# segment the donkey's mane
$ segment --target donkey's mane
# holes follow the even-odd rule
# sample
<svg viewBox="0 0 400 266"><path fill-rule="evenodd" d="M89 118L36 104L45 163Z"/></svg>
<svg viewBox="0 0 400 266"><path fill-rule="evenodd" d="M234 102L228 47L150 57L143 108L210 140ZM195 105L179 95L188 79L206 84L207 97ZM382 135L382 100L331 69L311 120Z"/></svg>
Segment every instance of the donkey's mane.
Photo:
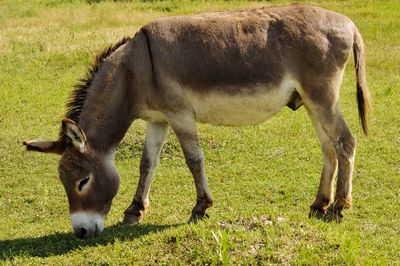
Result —
<svg viewBox="0 0 400 266"><path fill-rule="evenodd" d="M79 79L72 92L66 105L67 109L65 117L79 123L79 118L85 101L88 93L89 88L94 80L95 76L103 62L108 57L121 46L128 42L132 38L128 37L124 37L123 39L107 48L102 52L97 55L95 60L93 64L89 66L87 72L86 77Z"/></svg>

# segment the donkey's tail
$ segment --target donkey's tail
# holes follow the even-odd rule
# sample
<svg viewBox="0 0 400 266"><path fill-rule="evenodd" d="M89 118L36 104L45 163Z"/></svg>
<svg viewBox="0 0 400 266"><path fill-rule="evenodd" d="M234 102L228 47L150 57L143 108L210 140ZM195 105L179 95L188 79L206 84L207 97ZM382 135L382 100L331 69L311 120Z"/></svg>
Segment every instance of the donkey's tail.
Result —
<svg viewBox="0 0 400 266"><path fill-rule="evenodd" d="M354 27L354 38L353 47L355 67L356 74L357 90L357 97L359 117L362 127L364 134L367 135L368 133L368 121L372 112L372 108L370 96L366 81L366 76L364 52L364 43L360 33L356 27Z"/></svg>

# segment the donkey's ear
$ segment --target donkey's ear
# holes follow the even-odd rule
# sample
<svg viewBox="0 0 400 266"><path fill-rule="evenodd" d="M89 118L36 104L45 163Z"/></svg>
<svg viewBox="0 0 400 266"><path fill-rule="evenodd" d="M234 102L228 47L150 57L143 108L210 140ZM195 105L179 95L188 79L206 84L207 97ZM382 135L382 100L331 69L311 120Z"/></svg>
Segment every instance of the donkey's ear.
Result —
<svg viewBox="0 0 400 266"><path fill-rule="evenodd" d="M60 154L60 155L65 151L66 147L66 143L61 141L48 141L36 140L32 140L30 141L24 141L23 143L27 148L27 150L32 151L36 151L46 153L51 153Z"/></svg>
<svg viewBox="0 0 400 266"><path fill-rule="evenodd" d="M82 153L84 153L86 149L86 138L85 134L79 125L75 122L65 117L62 121L62 128L63 132L67 137L71 139L71 141L75 148L81 152Z"/></svg>

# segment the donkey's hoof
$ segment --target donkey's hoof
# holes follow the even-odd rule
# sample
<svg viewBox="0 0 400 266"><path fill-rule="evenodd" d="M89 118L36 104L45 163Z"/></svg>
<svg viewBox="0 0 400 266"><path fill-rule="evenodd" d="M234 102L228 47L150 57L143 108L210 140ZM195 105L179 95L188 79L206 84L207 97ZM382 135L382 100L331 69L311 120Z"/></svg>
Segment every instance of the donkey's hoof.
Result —
<svg viewBox="0 0 400 266"><path fill-rule="evenodd" d="M197 223L199 221L203 220L210 217L209 216L208 214L192 214L188 222L191 223Z"/></svg>
<svg viewBox="0 0 400 266"><path fill-rule="evenodd" d="M142 216L130 215L125 214L123 219L122 224L127 224L132 225L139 224L141 222L142 218Z"/></svg>
<svg viewBox="0 0 400 266"><path fill-rule="evenodd" d="M324 220L326 216L326 210L325 210L310 208L309 217L310 218L315 218L319 219Z"/></svg>
<svg viewBox="0 0 400 266"><path fill-rule="evenodd" d="M331 206L328 210L326 215L324 219L324 220L328 222L332 222L341 223L343 219L343 216L341 212L343 210L339 209L338 209L333 206Z"/></svg>
<svg viewBox="0 0 400 266"><path fill-rule="evenodd" d="M315 209L311 208L309 214L309 218L316 218L322 220L326 222L335 222L340 223L343 219L343 215L341 214L341 210L336 208L332 206L331 206L326 210Z"/></svg>

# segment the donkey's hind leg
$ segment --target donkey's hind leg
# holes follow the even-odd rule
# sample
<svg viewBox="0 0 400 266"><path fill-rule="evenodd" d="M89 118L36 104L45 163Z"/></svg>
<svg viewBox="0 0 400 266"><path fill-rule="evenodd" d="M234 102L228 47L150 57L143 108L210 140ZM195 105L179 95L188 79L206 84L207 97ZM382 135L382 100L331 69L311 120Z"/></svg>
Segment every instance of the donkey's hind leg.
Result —
<svg viewBox="0 0 400 266"><path fill-rule="evenodd" d="M340 222L342 218L341 211L345 208L350 208L352 203L351 191L352 187L352 174L354 165L355 149L355 140L351 133L338 109L337 105L333 108L320 108L316 113L316 108L311 108L311 113L318 121L324 132L322 136L326 135L328 144L322 144L322 149L325 149L336 154L338 162L338 176L336 192L333 203L328 207L326 216L324 218L329 221L334 220ZM316 202L311 205L311 209L314 210L321 206L317 201L325 201L318 194ZM330 177L334 175L332 171L333 169L331 165ZM324 180L322 177L320 187L324 185ZM333 165L333 156L330 163ZM333 147L335 152L331 151ZM324 157L326 157L325 152L324 153Z"/></svg>
<svg viewBox="0 0 400 266"><path fill-rule="evenodd" d="M186 160L186 163L193 175L196 189L197 198L195 207L193 208L189 222L195 222L202 219L206 216L205 212L207 208L211 207L213 203L204 168L204 154L200 147L196 128L196 124L193 116L187 113L180 114L169 115L167 118L171 126L178 138Z"/></svg>
<svg viewBox="0 0 400 266"><path fill-rule="evenodd" d="M318 218L324 218L326 215L328 207L333 201L333 194L334 178L336 174L338 165L336 150L334 144L325 132L321 124L315 116L309 111L309 115L317 132L319 139L323 156L324 165L322 170L318 192L316 198L310 207L309 217L315 216Z"/></svg>
<svg viewBox="0 0 400 266"><path fill-rule="evenodd" d="M159 163L160 154L169 128L168 123L148 123L146 135L146 139L140 163L140 177L136 192L131 204L124 212L124 223L132 224L139 223L143 216L145 211L149 204L149 200L148 198L150 187L156 168Z"/></svg>
<svg viewBox="0 0 400 266"><path fill-rule="evenodd" d="M352 177L354 165L355 155L355 150L356 144L355 140L345 122L341 115L338 119L337 129L342 133L336 137L338 137L335 143L336 151L338 155L339 166L337 184L336 191L333 204L328 208L328 220L335 220L338 222L340 222L342 218L341 211L344 209L348 209L352 207L352 198L351 194L352 190Z"/></svg>
<svg viewBox="0 0 400 266"><path fill-rule="evenodd" d="M324 158L324 166L321 177L319 189L316 199L311 206L311 214L317 212L317 215L329 221L332 220L340 221L342 217L341 211L345 208L350 208L352 200L351 196L352 180L352 175L354 163L355 149L355 140L345 122L339 110L338 104L339 96L339 90L343 75L343 69L328 76L313 77L309 79L303 78L301 82L301 88L299 92L310 117L318 133ZM336 168L338 174L336 192L332 203L333 180L336 173ZM325 213L325 215L319 215Z"/></svg>

